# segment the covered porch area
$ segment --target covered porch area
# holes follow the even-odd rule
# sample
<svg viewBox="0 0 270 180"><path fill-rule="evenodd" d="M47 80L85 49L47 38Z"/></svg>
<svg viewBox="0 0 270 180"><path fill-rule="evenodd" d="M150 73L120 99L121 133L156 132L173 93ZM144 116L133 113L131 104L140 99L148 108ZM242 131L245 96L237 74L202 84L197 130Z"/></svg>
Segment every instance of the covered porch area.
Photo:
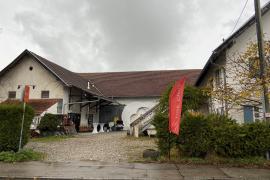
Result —
<svg viewBox="0 0 270 180"><path fill-rule="evenodd" d="M124 124L122 122L121 115L124 107L125 106L110 98L108 98L102 95L96 95L80 89L75 87L70 87L69 92L68 103L64 105L64 109L68 110L63 114L67 114L68 120L74 124L77 132L93 132L91 133L107 132L112 130L116 130L116 127L121 126L118 124Z"/></svg>

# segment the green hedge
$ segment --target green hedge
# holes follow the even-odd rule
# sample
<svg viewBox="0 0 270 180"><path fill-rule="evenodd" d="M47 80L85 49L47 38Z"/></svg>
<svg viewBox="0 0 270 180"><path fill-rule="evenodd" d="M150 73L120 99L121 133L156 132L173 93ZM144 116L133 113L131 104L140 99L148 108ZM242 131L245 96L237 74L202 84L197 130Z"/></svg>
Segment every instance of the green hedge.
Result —
<svg viewBox="0 0 270 180"><path fill-rule="evenodd" d="M179 152L183 155L191 157L204 157L208 155L215 154L224 157L232 157L237 158L259 156L264 156L267 150L270 150L270 125L263 122L259 122L248 124L244 124L240 125L230 118L225 116L215 114L205 115L199 113L195 113L206 101L207 97L204 92L200 89L193 87L186 86L185 88L183 100L183 112L180 129L180 135L176 136L172 134L170 136L168 129L168 100L171 87L168 88L159 101L159 107L156 112L154 117L153 124L156 128L158 141L157 142L158 147L162 155L167 155L170 149L169 147L178 149Z"/></svg>
<svg viewBox="0 0 270 180"><path fill-rule="evenodd" d="M61 119L60 116L48 113L49 114L45 114L42 118L39 125L38 124L38 129L42 132L52 132L57 131L61 123Z"/></svg>
<svg viewBox="0 0 270 180"><path fill-rule="evenodd" d="M0 152L3 151L13 151L17 152L19 147L19 142L21 126L23 110L23 105L0 105ZM32 120L34 116L34 112L32 108L28 106L26 106L25 117L22 144L23 147L28 141L30 133L30 127Z"/></svg>
<svg viewBox="0 0 270 180"><path fill-rule="evenodd" d="M216 129L216 133L215 134L216 138L215 142L216 148L216 153L222 156L227 157L234 157L257 156L264 156L266 151L270 149L270 125L264 122L256 122L254 123L241 125L237 124L221 127Z"/></svg>
<svg viewBox="0 0 270 180"><path fill-rule="evenodd" d="M211 127L211 123L209 123L209 119L206 118L202 115L193 116L187 113L186 113L184 117L183 118L180 131L180 135L178 140L179 141L175 143L179 145L182 150L186 155L194 157L199 157L204 156L208 153L206 152L212 151L212 144L213 146L211 139L213 136L213 131Z"/></svg>
<svg viewBox="0 0 270 180"><path fill-rule="evenodd" d="M259 122L240 125L233 120L225 116L211 114L206 116L206 115L190 113L185 113L182 120L180 130L180 136L171 135L171 147L176 147L184 156L193 157L204 157L211 154L215 154L219 156L238 158L247 157L264 156L267 150L270 150L270 125L263 122ZM155 118L163 121L164 128L157 128L157 135L159 148L164 156L169 152L169 145L167 137L168 130L165 124L168 123L168 117L161 118L163 115L156 115Z"/></svg>

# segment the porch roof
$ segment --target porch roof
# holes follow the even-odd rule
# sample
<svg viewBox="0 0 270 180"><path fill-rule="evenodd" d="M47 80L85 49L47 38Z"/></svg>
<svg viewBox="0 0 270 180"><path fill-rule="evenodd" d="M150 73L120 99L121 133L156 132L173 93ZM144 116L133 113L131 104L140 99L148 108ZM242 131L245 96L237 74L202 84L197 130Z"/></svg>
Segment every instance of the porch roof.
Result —
<svg viewBox="0 0 270 180"><path fill-rule="evenodd" d="M35 115L39 115L46 111L47 110L52 106L61 100L62 99L30 99L28 103L27 104L31 106L34 109ZM20 104L23 102L18 99L8 99L0 103L1 104Z"/></svg>

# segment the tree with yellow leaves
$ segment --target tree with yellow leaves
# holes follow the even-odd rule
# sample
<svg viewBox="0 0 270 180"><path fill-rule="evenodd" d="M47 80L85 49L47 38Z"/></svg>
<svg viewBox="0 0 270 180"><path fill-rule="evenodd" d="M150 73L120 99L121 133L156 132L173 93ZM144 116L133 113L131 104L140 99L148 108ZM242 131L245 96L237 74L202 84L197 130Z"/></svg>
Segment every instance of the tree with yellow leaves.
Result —
<svg viewBox="0 0 270 180"><path fill-rule="evenodd" d="M270 87L270 41L266 41L264 45L265 57L267 67L266 67L264 81L260 78L260 68L258 52L258 48L257 44L253 42L249 43L245 52L241 54L236 54L232 57L228 57L224 66L220 66L218 67L225 70L225 76L226 81L222 81L219 86L211 87L213 83L211 82L207 89L213 101L217 101L226 104L226 112L232 108L236 107L240 105L250 105L256 107L261 107L262 86L263 82L266 86Z"/></svg>

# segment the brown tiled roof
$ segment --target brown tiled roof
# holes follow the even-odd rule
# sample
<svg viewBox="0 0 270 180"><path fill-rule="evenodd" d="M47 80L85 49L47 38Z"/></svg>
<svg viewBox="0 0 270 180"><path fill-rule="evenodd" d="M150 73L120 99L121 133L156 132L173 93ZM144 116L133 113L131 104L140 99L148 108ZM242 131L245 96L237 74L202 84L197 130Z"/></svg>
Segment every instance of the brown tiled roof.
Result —
<svg viewBox="0 0 270 180"><path fill-rule="evenodd" d="M23 56L28 55L32 57L39 62L42 66L48 70L66 85L72 87L76 87L86 92L90 93L108 101L114 101L111 99L105 97L155 97L160 96L169 84L179 79L184 76L188 77L187 78L187 84L193 85L195 81L201 70L196 69L188 70L173 70L151 71L144 71L122 72L94 73L75 73L68 70L38 55L28 50L23 51L16 59L0 72L0 76L1 76L18 62L22 59ZM93 82L95 86L91 89L87 89L87 85L89 80Z"/></svg>
<svg viewBox="0 0 270 180"><path fill-rule="evenodd" d="M144 71L122 72L95 73L77 73L86 79L92 81L100 90L105 96L114 97L154 97L159 96L166 90L167 86L182 77L187 76L187 84L192 85L194 84L201 70L195 69L190 70L174 70L152 71Z"/></svg>
<svg viewBox="0 0 270 180"><path fill-rule="evenodd" d="M61 99L30 99L28 103L27 104L31 106L34 110L36 115L39 115L48 109L59 101ZM0 103L1 104L18 104L23 103L20 100L16 99L8 99Z"/></svg>
<svg viewBox="0 0 270 180"><path fill-rule="evenodd" d="M61 100L59 99L30 99L28 103L27 104L31 106L35 110L35 114L39 115L40 114L42 113L58 102Z"/></svg>
<svg viewBox="0 0 270 180"><path fill-rule="evenodd" d="M60 78L63 82L69 86L74 86L87 92L89 92L96 95L100 95L98 91L95 89L90 89L92 90L87 89L88 80L82 78L77 74L66 69L44 58L30 51L29 52L37 58L42 63Z"/></svg>

